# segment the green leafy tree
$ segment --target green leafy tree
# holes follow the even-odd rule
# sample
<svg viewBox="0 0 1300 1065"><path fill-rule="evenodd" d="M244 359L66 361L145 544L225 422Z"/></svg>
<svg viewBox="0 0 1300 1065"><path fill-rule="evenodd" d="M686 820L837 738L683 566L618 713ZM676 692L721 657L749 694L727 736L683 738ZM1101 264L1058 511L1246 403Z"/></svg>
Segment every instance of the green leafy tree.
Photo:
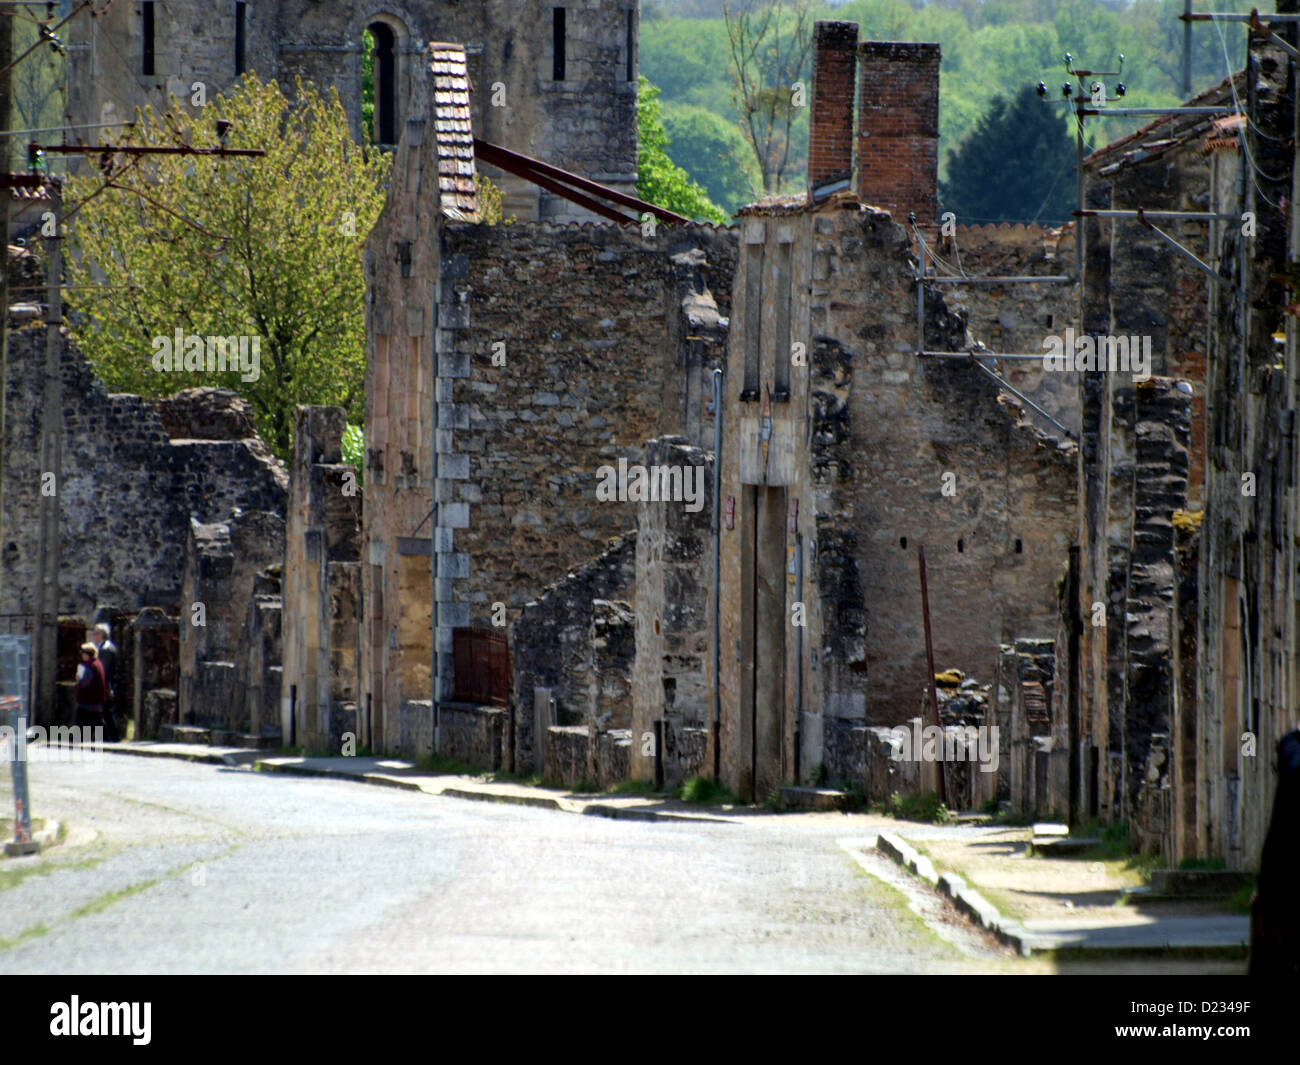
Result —
<svg viewBox="0 0 1300 1065"><path fill-rule="evenodd" d="M717 114L697 105L665 107L663 115L664 125L672 146L672 158L704 187L712 201L733 215L741 206L755 199L762 182L745 140L736 126Z"/></svg>
<svg viewBox="0 0 1300 1065"><path fill-rule="evenodd" d="M229 123L224 142L228 148L264 148L264 157L104 154L98 168L69 181L64 195L70 242L69 269L74 336L110 389L160 396L197 385L232 387L251 402L260 434L281 457L289 457L297 404L342 405L353 422L361 420L365 358L363 244L382 207L389 162L380 152L363 150L352 141L345 112L335 91L327 98L299 82L291 102L274 82L264 83L249 74L227 94L192 115L178 108L160 116L146 108L128 136L132 145L214 147L222 143L217 122ZM155 368L159 340L179 331L189 337L249 337L260 344L259 376L232 370Z"/></svg>
<svg viewBox="0 0 1300 1065"><path fill-rule="evenodd" d="M727 218L726 214L710 200L706 191L669 157L667 150L669 139L664 128L659 100L660 91L642 74L639 79L637 108L639 140L637 194L641 199L693 219L702 219L725 225Z"/></svg>
<svg viewBox="0 0 1300 1065"><path fill-rule="evenodd" d="M1076 205L1075 172L1075 140L1070 134L1062 105L1039 99L1034 88L1027 86L1011 98L998 96L963 145L949 156L947 163L948 181L941 186L942 210L955 212L959 222L1010 221L1058 224L1067 221Z"/></svg>

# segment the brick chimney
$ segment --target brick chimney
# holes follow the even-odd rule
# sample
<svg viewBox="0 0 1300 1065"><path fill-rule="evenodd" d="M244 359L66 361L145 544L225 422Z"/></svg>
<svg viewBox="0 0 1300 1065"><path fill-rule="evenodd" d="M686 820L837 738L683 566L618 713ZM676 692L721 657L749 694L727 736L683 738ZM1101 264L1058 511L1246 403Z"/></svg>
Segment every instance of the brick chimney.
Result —
<svg viewBox="0 0 1300 1065"><path fill-rule="evenodd" d="M814 200L833 191L837 184L851 181L853 158L854 107L858 26L855 22L824 20L815 23L807 184L809 197Z"/></svg>
<svg viewBox="0 0 1300 1065"><path fill-rule="evenodd" d="M919 223L934 224L937 210L938 121L940 45L932 43L867 42L859 45L858 194L861 201L889 210L897 222L906 224L908 212L915 212Z"/></svg>

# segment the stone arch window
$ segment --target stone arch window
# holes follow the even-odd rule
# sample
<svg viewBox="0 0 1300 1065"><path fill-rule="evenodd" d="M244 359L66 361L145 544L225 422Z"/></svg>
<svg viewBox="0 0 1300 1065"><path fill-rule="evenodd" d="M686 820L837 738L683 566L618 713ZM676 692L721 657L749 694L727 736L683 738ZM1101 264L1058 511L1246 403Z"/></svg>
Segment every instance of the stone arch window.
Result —
<svg viewBox="0 0 1300 1065"><path fill-rule="evenodd" d="M243 0L239 0L235 5L235 37L234 42L235 58L235 73L237 77L246 73L247 67L247 24L248 4Z"/></svg>
<svg viewBox="0 0 1300 1065"><path fill-rule="evenodd" d="M398 142L399 119L397 104L399 76L399 54L400 30L389 21L378 16L368 24L363 32L362 123L366 139L382 145L394 145Z"/></svg>

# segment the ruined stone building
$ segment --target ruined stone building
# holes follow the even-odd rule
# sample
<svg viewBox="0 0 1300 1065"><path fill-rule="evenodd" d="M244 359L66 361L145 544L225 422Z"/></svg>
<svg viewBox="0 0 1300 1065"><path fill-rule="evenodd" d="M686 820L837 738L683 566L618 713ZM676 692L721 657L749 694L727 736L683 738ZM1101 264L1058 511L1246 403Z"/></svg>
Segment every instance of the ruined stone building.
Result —
<svg viewBox="0 0 1300 1065"><path fill-rule="evenodd" d="M1055 613L1055 581L1070 538L1074 501L1074 447L1029 425L980 368L959 360L920 357L920 350L959 353L971 350L965 317L952 313L938 286L926 286L924 323L917 322L916 267L906 231L871 204L884 163L860 151L856 192L818 193L852 167L851 140L822 135L853 124L853 51L859 55L858 142L877 141L877 125L937 136L937 47L856 41L856 25L820 23L814 72L809 197L740 212L741 248L724 399L721 501L726 517L722 534L722 727L723 777L741 795L763 798L783 781L807 779L820 762L833 780L862 776L871 727L900 725L918 714L926 680L916 550L927 547L937 662L991 678L1002 642L1051 630ZM882 184L896 214L932 212L936 171L908 165L901 195L887 174ZM907 92L878 104L875 97L880 60L903 67ZM903 157L934 160L919 148Z"/></svg>
<svg viewBox="0 0 1300 1065"><path fill-rule="evenodd" d="M463 41L473 91L473 126L482 139L628 192L635 190L637 163L636 108L639 5L635 0L589 0L565 4L526 0L407 0L401 3L367 3L356 0L124 0L80 14L68 24L68 120L84 143L97 143L98 130L86 127L128 121L143 104L164 111L172 94L191 111L197 84L210 100L247 71L277 82L290 94L298 77L324 91L336 90L351 121L354 138L361 141L363 32L374 40L374 136L380 144L395 145L411 111L410 95L423 73L427 41ZM538 186L492 170L490 176L506 191L505 211L522 219L588 217L581 207Z"/></svg>
<svg viewBox="0 0 1300 1065"><path fill-rule="evenodd" d="M433 100L438 78L457 77L463 54L456 46L437 46L430 85L416 87L387 205L367 244L369 366L368 370L362 712L375 748L417 751L431 746L432 605L438 603L439 702L473 704L465 667L454 673L457 634L528 623L529 604L636 526L636 506L596 499L601 466L638 460L646 441L667 431L701 436L710 361L728 308L735 238L708 225L662 226L652 233L594 224L559 226L544 221L488 226L452 221L437 177L451 158L474 160L434 124L453 120ZM567 661L557 626L547 623L536 644L514 643L513 697L531 707L533 688L554 686ZM447 707L447 721L459 713L468 731L497 728L490 714ZM531 717L521 713L516 743L521 763L533 759ZM631 602L632 581L615 582L602 598ZM584 649L593 598L578 604ZM565 695L583 721L578 694L570 685ZM437 526L432 511L434 476L439 492ZM468 214L473 204L455 202L457 216Z"/></svg>

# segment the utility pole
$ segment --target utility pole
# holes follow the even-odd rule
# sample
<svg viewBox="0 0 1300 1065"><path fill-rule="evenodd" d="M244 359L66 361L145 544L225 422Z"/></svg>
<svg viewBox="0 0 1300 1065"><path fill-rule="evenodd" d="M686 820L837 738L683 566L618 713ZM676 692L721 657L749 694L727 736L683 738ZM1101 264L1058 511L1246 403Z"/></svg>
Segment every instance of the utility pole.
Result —
<svg viewBox="0 0 1300 1065"><path fill-rule="evenodd" d="M8 309L9 305L8 268L9 223L11 194L7 187L0 190L0 233L3 237L4 270L0 272L0 543L4 543L4 466L6 431L8 350ZM8 130L11 125L13 18L0 13L0 130ZM12 148L7 138L0 140L4 154L0 174L8 175L11 165ZM3 603L3 568L0 564L0 603Z"/></svg>

